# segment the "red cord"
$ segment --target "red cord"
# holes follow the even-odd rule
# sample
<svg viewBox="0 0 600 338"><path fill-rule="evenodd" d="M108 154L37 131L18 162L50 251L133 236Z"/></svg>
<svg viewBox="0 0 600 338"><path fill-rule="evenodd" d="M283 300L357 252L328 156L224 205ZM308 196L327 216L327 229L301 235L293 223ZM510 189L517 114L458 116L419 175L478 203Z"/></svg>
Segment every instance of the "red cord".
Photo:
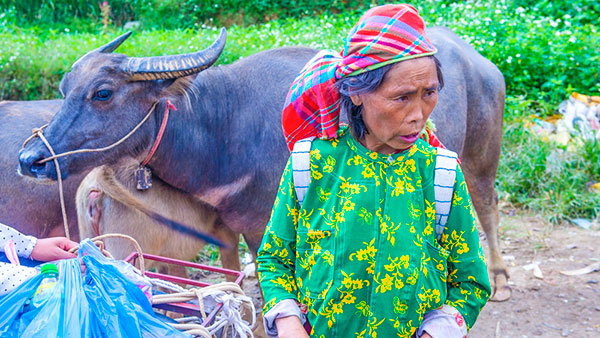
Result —
<svg viewBox="0 0 600 338"><path fill-rule="evenodd" d="M145 159L140 166L145 167L148 163L154 154L158 147L161 141L165 131L169 116L170 110L177 110L175 106L168 100L166 101L165 110L162 122L156 139L148 155Z"/></svg>

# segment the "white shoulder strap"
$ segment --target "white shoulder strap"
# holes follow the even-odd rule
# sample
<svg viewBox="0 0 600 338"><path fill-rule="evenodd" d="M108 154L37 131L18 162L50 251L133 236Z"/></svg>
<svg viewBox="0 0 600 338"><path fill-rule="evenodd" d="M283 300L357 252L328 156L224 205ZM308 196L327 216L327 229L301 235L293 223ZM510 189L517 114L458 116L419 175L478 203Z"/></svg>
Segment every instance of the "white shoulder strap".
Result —
<svg viewBox="0 0 600 338"><path fill-rule="evenodd" d="M436 237L439 242L444 231L449 214L451 208L455 181L458 155L456 153L446 149L441 148L437 148L437 155L434 176L434 184L435 206L436 211L435 224Z"/></svg>
<svg viewBox="0 0 600 338"><path fill-rule="evenodd" d="M434 190L436 206L436 223L435 227L437 240L440 240L446 224L450 210L452 202L456 173L457 159L458 157L456 153L446 149L438 148L434 177ZM293 180L294 186L299 203L302 204L311 180L310 171L310 150L314 137L296 141L291 155L292 159Z"/></svg>
<svg viewBox="0 0 600 338"><path fill-rule="evenodd" d="M315 137L310 137L296 142L291 153L292 161L293 181L295 190L299 204L302 206L303 201L311 181L310 170L310 153L312 142Z"/></svg>

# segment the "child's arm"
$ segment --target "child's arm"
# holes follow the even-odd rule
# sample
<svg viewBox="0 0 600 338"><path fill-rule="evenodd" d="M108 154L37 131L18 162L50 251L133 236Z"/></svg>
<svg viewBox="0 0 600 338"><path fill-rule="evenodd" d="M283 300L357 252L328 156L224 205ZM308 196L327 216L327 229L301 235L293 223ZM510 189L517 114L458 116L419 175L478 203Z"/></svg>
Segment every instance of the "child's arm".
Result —
<svg viewBox="0 0 600 338"><path fill-rule="evenodd" d="M38 240L35 237L22 234L16 230L10 227L0 223L0 251L4 253L4 248L7 243L11 240L14 242L16 251L19 256L25 258L30 258L32 252Z"/></svg>
<svg viewBox="0 0 600 338"><path fill-rule="evenodd" d="M77 255L67 252L79 244L64 237L57 237L38 239L33 236L29 236L22 234L13 228L0 223L0 252L4 252L6 244L11 240L14 242L17 256L38 261L51 261L61 259L66 259L73 258Z"/></svg>

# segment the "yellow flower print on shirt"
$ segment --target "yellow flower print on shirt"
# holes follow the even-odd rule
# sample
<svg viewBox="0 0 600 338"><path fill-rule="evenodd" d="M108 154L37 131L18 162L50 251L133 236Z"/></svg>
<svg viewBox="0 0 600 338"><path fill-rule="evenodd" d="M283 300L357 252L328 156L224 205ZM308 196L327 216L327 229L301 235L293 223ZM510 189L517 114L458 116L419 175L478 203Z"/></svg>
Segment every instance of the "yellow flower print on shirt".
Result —
<svg viewBox="0 0 600 338"><path fill-rule="evenodd" d="M348 274L341 269L341 273L344 277L342 281L342 286L336 290L341 294L340 300L334 299L330 299L326 306L323 307L318 313L328 319L328 326L331 327L336 321L336 317L341 314L343 314L343 305L354 304L356 297L352 295L354 291L369 285L369 281L353 278L352 279L353 273Z"/></svg>
<svg viewBox="0 0 600 338"><path fill-rule="evenodd" d="M406 303L406 301L401 301L399 297L395 296L393 300L394 309L394 313L402 315L405 314L408 308L408 306Z"/></svg>
<svg viewBox="0 0 600 338"><path fill-rule="evenodd" d="M356 155L352 157L347 161L347 165L354 165L356 166L364 164L364 159L360 155Z"/></svg>
<svg viewBox="0 0 600 338"><path fill-rule="evenodd" d="M297 224L309 229L311 228L309 221L311 214L312 216L313 210L312 211L311 209L309 213L306 209L302 209L298 212L297 217Z"/></svg>
<svg viewBox="0 0 600 338"><path fill-rule="evenodd" d="M406 326L401 328L397 330L397 337L402 338L411 338L417 329L417 328L412 326L412 320L408 322Z"/></svg>
<svg viewBox="0 0 600 338"><path fill-rule="evenodd" d="M465 232L461 230L460 234L455 230L454 229L450 235L450 239L448 240L447 238L447 245L450 251L451 250L455 250L455 248L457 248L456 250L458 254L463 254L469 252L469 248L468 245L463 237Z"/></svg>
<svg viewBox="0 0 600 338"><path fill-rule="evenodd" d="M400 165L395 169L394 170L395 173L400 176L403 177L407 176L409 172L414 173L416 169L415 163L414 159L410 159L403 162L400 162Z"/></svg>
<svg viewBox="0 0 600 338"><path fill-rule="evenodd" d="M346 194L349 195L354 195L358 194L362 192L366 192L367 190L366 186L357 184L358 183L350 183L351 178L350 177L346 178L340 176L339 178L342 183L340 186L340 190Z"/></svg>
<svg viewBox="0 0 600 338"><path fill-rule="evenodd" d="M376 293L384 293L388 291L392 290L393 283L394 281L394 277L386 273L384 278L380 278L381 273L378 273L377 275L373 277L374 281L374 282L379 285L376 287Z"/></svg>
<svg viewBox="0 0 600 338"><path fill-rule="evenodd" d="M378 321L376 317L372 317L372 318L367 324L367 326L369 330L369 336L375 338L377 338L377 331L376 333L378 326L380 326L385 320L385 318Z"/></svg>
<svg viewBox="0 0 600 338"><path fill-rule="evenodd" d="M405 177L403 178L398 177L396 178L396 182L392 182L393 178L393 177L388 178L390 179L386 179L387 184L391 187L393 188L391 195L392 196L399 196L404 194L405 193L405 189L406 179L410 179Z"/></svg>
<svg viewBox="0 0 600 338"><path fill-rule="evenodd" d="M312 163L312 159L319 160L321 159L320 149L313 149L309 151L311 152L310 153L311 161Z"/></svg>
<svg viewBox="0 0 600 338"><path fill-rule="evenodd" d="M402 279L405 275L401 272L408 268L409 264L409 259L410 259L408 255L402 255L404 256L392 258L391 256L388 256L388 260L390 263L384 266L385 270L392 273L391 277L392 277L394 287L397 289L401 289L404 285Z"/></svg>
<svg viewBox="0 0 600 338"><path fill-rule="evenodd" d="M323 176L323 174L318 170L318 166L311 164L311 173L312 179L316 180L320 180Z"/></svg>
<svg viewBox="0 0 600 338"><path fill-rule="evenodd" d="M287 205L286 206L288 210L288 216L292 216L293 218L294 223L297 224L298 222L299 211L298 209L294 207L289 207L291 206Z"/></svg>
<svg viewBox="0 0 600 338"><path fill-rule="evenodd" d="M323 223L329 227L337 232L339 229L338 224L345 221L344 214L343 212L335 212L333 207L330 212L328 212L324 209L320 208L317 210L319 211L319 215L323 218Z"/></svg>
<svg viewBox="0 0 600 338"><path fill-rule="evenodd" d="M299 265L308 272L308 277L310 280L313 271L312 268L316 263L314 252L313 253L305 252L305 257L299 257Z"/></svg>
<svg viewBox="0 0 600 338"><path fill-rule="evenodd" d="M273 284L282 286L286 291L291 292L295 292L297 289L297 287L293 277L291 276L284 275L284 276L276 278L275 280L271 281Z"/></svg>
<svg viewBox="0 0 600 338"><path fill-rule="evenodd" d="M310 244L311 249L316 249L316 247L320 241L320 240L329 236L330 236L330 232L328 231L318 231L310 229L309 229L306 235L307 235L308 239L307 238L307 243Z"/></svg>
<svg viewBox="0 0 600 338"><path fill-rule="evenodd" d="M435 218L435 209L432 203L429 202L429 200L425 199L425 208L424 212L426 217L426 221L429 226L431 221L432 222L433 222Z"/></svg>
<svg viewBox="0 0 600 338"><path fill-rule="evenodd" d="M333 157L329 156L328 155L326 162L326 163L323 167L323 172L328 173L329 173L333 172L336 161Z"/></svg>
<svg viewBox="0 0 600 338"><path fill-rule="evenodd" d="M336 148L339 142L339 139L336 138L331 140L331 144L333 148Z"/></svg>
<svg viewBox="0 0 600 338"><path fill-rule="evenodd" d="M350 254L349 258L352 262L355 258L359 261L366 261L370 263L366 270L368 273L373 274L375 265L375 255L377 251L374 246L375 237L369 243L363 242L367 247L363 249L360 249L354 253Z"/></svg>
<svg viewBox="0 0 600 338"><path fill-rule="evenodd" d="M376 212L377 217L378 215L380 226L380 230L381 234L386 235L386 240L388 240L392 246L395 245L395 237L396 232L400 227L400 223L394 224L391 219L388 215L382 215L382 211L381 206Z"/></svg>

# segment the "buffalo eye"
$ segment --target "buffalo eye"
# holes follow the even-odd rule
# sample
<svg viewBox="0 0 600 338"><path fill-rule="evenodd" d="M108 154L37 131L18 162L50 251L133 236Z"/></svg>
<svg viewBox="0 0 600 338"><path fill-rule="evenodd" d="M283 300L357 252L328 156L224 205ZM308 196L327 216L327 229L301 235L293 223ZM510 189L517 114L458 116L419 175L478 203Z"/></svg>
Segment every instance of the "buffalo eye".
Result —
<svg viewBox="0 0 600 338"><path fill-rule="evenodd" d="M112 91L108 90L98 90L94 95L93 100L105 101L111 98L112 94Z"/></svg>

